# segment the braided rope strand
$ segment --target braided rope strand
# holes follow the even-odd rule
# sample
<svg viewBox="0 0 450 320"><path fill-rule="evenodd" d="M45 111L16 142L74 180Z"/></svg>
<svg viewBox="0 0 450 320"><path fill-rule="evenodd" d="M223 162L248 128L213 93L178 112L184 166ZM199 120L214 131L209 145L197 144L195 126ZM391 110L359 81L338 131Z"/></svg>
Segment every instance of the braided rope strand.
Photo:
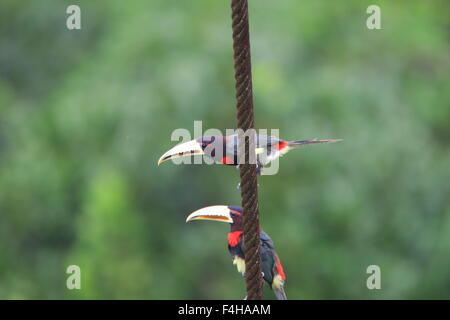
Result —
<svg viewBox="0 0 450 320"><path fill-rule="evenodd" d="M232 16L232 26L234 58L235 81L237 108L237 128L243 130L238 130L239 142L239 155L245 155L246 158L239 156L239 159L245 159L245 163L240 163L240 186L244 219L244 235L246 272L245 272L247 295L247 299L252 300L258 300L262 298L263 288L261 269L260 241L259 232L259 211L257 187L257 183L256 164L249 164L246 159L255 159L255 148L251 146L249 137L244 137L242 133L254 128L251 62L249 33L248 0L231 0ZM256 143L253 139L252 143Z"/></svg>

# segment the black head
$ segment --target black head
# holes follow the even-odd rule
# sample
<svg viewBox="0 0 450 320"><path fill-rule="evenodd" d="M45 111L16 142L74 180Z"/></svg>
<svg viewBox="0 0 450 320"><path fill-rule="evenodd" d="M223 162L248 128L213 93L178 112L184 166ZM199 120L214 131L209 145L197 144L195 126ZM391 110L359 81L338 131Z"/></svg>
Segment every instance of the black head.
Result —
<svg viewBox="0 0 450 320"><path fill-rule="evenodd" d="M233 220L233 222L231 225L232 232L233 231L239 231L243 230L243 210L241 207L237 206L228 206L228 208L230 211L230 215Z"/></svg>
<svg viewBox="0 0 450 320"><path fill-rule="evenodd" d="M200 145L203 150L205 150L207 147L212 145L216 139L216 136L203 136L196 139L196 140Z"/></svg>

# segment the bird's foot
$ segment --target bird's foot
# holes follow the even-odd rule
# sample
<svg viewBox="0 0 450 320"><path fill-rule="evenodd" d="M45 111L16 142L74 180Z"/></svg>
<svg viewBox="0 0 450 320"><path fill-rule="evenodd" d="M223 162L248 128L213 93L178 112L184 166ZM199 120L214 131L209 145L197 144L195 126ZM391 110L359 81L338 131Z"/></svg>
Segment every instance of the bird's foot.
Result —
<svg viewBox="0 0 450 320"><path fill-rule="evenodd" d="M263 166L259 164L256 164L256 172L257 176L260 176L262 171ZM240 165L236 165L235 167L237 171L238 170L240 169Z"/></svg>
<svg viewBox="0 0 450 320"><path fill-rule="evenodd" d="M238 190L242 189L240 187L240 183L238 183L237 186L237 190ZM257 185L258 189L260 185L258 183Z"/></svg>

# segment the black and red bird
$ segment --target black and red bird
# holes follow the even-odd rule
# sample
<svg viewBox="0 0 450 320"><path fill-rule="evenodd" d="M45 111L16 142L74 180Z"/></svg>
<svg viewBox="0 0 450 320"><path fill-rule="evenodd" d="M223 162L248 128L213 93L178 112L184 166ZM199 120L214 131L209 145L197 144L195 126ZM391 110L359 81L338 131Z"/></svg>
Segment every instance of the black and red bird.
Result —
<svg viewBox="0 0 450 320"><path fill-rule="evenodd" d="M226 136L203 136L193 140L183 143L177 145L162 155L158 161L158 165L170 159L194 155L204 155L214 159L216 163L238 166L238 134ZM261 134L256 134L255 151L258 169L258 174L262 168L271 162L294 148L305 145L323 143L329 143L341 141L341 139L314 139L287 141L278 138L274 136L269 136Z"/></svg>
<svg viewBox="0 0 450 320"><path fill-rule="evenodd" d="M245 273L245 263L243 235L243 221L242 208L235 206L216 205L203 208L192 213L187 217L186 222L197 220L207 220L227 222L231 224L230 232L228 234L228 249L232 257L234 266L235 264L238 270L243 276ZM274 245L272 240L262 229L260 232L260 246L262 270L264 279L270 286L274 292L278 300L287 300L284 290L284 283L286 279L281 263L274 249Z"/></svg>

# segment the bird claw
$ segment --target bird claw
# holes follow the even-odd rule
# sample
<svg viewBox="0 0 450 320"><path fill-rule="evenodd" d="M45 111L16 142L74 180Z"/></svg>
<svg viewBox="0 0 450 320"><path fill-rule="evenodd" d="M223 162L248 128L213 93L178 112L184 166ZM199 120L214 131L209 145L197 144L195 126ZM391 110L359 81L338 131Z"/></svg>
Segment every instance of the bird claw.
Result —
<svg viewBox="0 0 450 320"><path fill-rule="evenodd" d="M238 183L237 186L237 190L238 190L242 189L240 187L240 183ZM258 183L257 185L258 189L260 185Z"/></svg>
<svg viewBox="0 0 450 320"><path fill-rule="evenodd" d="M261 175L262 166L258 164L256 166L256 174L257 176ZM238 183L237 188L237 190L240 190L241 189L240 186L242 184ZM239 170L239 165L236 165L236 169ZM257 184L257 187L259 187L259 184Z"/></svg>

